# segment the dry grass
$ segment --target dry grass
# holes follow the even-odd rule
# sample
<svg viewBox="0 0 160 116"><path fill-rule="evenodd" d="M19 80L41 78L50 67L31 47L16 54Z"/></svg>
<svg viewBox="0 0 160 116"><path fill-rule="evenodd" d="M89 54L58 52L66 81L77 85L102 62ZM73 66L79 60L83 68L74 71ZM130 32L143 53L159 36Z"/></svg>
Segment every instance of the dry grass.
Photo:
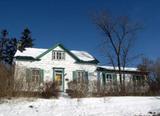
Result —
<svg viewBox="0 0 160 116"><path fill-rule="evenodd" d="M4 64L0 63L0 97L11 96L13 91L13 76L14 72L13 69L15 68L11 67L10 67Z"/></svg>
<svg viewBox="0 0 160 116"><path fill-rule="evenodd" d="M45 82L43 87L42 90L41 94L43 98L49 98L53 97L53 96L57 98L59 95L59 90L60 92L58 84L55 80L55 82L49 81L51 82Z"/></svg>

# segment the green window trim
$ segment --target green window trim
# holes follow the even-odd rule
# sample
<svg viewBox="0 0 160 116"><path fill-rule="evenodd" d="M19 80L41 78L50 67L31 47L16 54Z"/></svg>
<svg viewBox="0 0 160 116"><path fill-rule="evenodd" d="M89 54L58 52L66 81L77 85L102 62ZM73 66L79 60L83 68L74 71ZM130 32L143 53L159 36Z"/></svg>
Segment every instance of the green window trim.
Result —
<svg viewBox="0 0 160 116"><path fill-rule="evenodd" d="M43 83L44 81L44 70L42 69L40 69L40 82Z"/></svg>
<svg viewBox="0 0 160 116"><path fill-rule="evenodd" d="M73 71L72 73L73 77L73 81L77 80L76 71Z"/></svg>
<svg viewBox="0 0 160 116"><path fill-rule="evenodd" d="M44 70L39 68L27 68L26 71L26 82L28 83L32 82L32 71L34 70L38 70L40 74L40 76L39 81L40 79L39 83L43 83L44 82L43 78L44 80Z"/></svg>
<svg viewBox="0 0 160 116"><path fill-rule="evenodd" d="M27 83L31 82L31 70L32 69L28 68L26 70L26 81Z"/></svg>
<svg viewBox="0 0 160 116"><path fill-rule="evenodd" d="M81 77L84 79L81 79L85 81L84 82L88 83L89 82L88 75L88 71L82 70L77 70L72 72L73 80L74 81L78 81L78 72L82 72L84 77Z"/></svg>
<svg viewBox="0 0 160 116"><path fill-rule="evenodd" d="M117 75L114 73L112 73L102 72L102 82L104 86L105 84L106 86L107 82L112 82L114 84L118 83L117 82ZM109 76L111 76L109 80L108 81Z"/></svg>

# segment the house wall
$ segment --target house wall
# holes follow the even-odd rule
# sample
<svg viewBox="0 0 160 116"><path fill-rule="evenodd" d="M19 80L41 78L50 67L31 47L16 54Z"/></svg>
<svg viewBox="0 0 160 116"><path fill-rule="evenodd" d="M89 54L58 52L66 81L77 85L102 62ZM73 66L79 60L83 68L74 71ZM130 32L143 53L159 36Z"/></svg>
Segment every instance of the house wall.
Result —
<svg viewBox="0 0 160 116"><path fill-rule="evenodd" d="M136 74L132 73L128 73L126 74L125 75L125 87L127 92L146 92L148 89L147 79L147 75L143 74ZM111 87L112 89L115 88L115 90L118 83L120 86L120 78L118 73L116 73L116 74L112 72L113 73L109 72L105 71L106 72L101 71L103 72L99 71L98 73L99 77L98 78L100 87L102 88L106 87L104 88L108 89L109 92ZM117 81L111 80L113 81L109 81L107 82L106 80L106 84L104 84L103 79L103 74L101 73L109 74L113 74L117 75L115 77ZM133 77L135 76L139 76L144 78L140 78L143 80L134 80L133 82ZM116 85L114 84L116 81Z"/></svg>
<svg viewBox="0 0 160 116"><path fill-rule="evenodd" d="M87 71L89 76L88 75L89 80L93 80L97 79L97 75L96 70L97 65L95 64L87 64L75 63L75 59L72 58L69 54L65 53L65 60L52 60L52 51L50 51L50 52L43 56L40 61L15 61L17 67L18 66L23 66L27 68L40 68L44 70L44 81L53 81L53 68L64 68L64 76L65 74L64 78L65 82L64 83L64 88L67 89L68 87L67 82L68 84L68 82L73 80L73 74L72 76L73 71L79 70L83 70ZM64 51L64 50L60 48L62 47L57 46L54 50L59 50ZM65 80L68 79L69 81Z"/></svg>

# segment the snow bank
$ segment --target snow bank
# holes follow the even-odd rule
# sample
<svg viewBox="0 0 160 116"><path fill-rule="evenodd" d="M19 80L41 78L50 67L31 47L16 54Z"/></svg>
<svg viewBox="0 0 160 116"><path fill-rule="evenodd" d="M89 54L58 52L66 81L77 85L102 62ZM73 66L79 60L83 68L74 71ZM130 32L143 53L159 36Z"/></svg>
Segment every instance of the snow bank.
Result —
<svg viewBox="0 0 160 116"><path fill-rule="evenodd" d="M144 115L151 116L150 112L160 113L160 97L106 97L104 98L94 98L74 99L65 98L53 99L43 99L31 100L29 101L25 99L10 100L6 102L0 104L0 116L127 116Z"/></svg>

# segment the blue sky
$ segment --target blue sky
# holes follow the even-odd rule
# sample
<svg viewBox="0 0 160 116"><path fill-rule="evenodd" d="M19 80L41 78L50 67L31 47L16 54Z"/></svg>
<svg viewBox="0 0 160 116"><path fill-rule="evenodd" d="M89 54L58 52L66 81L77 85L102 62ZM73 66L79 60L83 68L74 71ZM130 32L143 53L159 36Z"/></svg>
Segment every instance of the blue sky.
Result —
<svg viewBox="0 0 160 116"><path fill-rule="evenodd" d="M93 23L90 16L91 13L97 10L102 10L106 9L110 11L114 16L121 15L128 15L131 19L139 22L144 25L144 29L139 34L133 51L136 55L142 53L146 56L153 59L160 57L160 1L158 0L0 0L0 29L7 29L12 37L20 37L20 34L25 27L29 27L32 32L32 37L36 39L34 47L47 48L52 47L56 43L61 43L65 45L69 49L83 50L87 51L92 54L104 64L107 63L106 57L105 59L100 52L99 47L100 41L103 37L96 27Z"/></svg>

